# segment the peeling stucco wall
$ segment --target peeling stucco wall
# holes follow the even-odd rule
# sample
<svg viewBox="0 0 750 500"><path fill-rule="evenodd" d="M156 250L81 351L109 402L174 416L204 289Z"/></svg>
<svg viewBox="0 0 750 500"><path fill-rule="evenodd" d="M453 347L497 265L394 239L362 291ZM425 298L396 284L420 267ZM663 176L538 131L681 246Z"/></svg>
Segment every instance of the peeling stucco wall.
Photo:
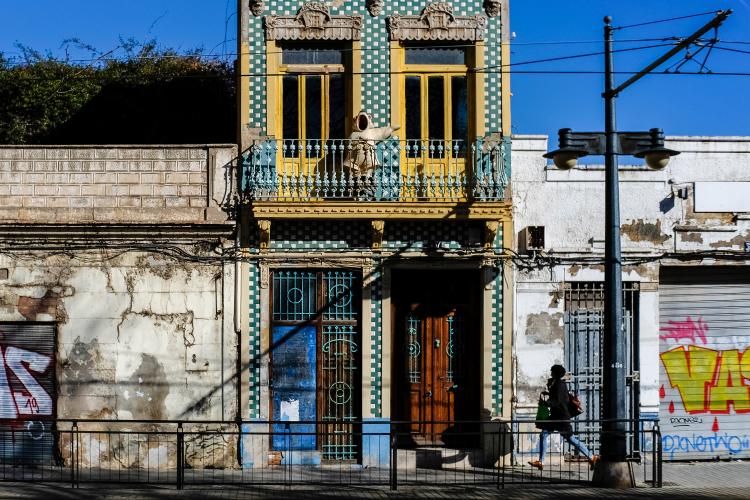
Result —
<svg viewBox="0 0 750 500"><path fill-rule="evenodd" d="M233 278L230 266L190 263L157 254L133 252L110 258L103 252L92 251L72 256L43 256L40 252L32 262L0 255L0 267L9 269L9 278L0 283L0 321L53 321L57 323L58 396L57 413L59 418L180 419L234 419L236 408L232 375L236 365L237 346L233 328L221 305L233 303Z"/></svg>
<svg viewBox="0 0 750 500"><path fill-rule="evenodd" d="M516 239L526 226L545 226L545 253L579 260L579 264L555 265L532 270L515 268L515 284L514 341L516 414L524 416L534 412L539 391L544 385L550 365L564 360L563 287L568 282L602 282L605 270L596 260L604 256L604 173L602 165L589 165L566 171L548 167L542 154L548 150L547 136L518 136L513 138L513 204ZM641 167L625 167L620 170L621 240L623 257L645 257L643 263L623 266L623 280L639 282L639 318L641 365L641 411L646 413L658 410L658 353L659 303L658 296L659 262L650 262L649 258L668 252L691 252L707 250L725 250L742 251L750 238L750 215L746 213L719 213L695 212L693 183L704 181L750 181L750 137L673 137L667 139L668 147L682 152L665 169L657 171Z"/></svg>

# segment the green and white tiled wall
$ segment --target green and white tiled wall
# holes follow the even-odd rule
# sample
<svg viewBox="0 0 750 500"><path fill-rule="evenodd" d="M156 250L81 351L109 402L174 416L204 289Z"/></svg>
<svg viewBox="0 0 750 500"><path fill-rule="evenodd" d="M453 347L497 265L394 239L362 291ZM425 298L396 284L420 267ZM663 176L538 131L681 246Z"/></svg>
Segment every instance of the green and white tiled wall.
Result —
<svg viewBox="0 0 750 500"><path fill-rule="evenodd" d="M341 6L330 6L331 15L363 15L363 24L361 33L362 95L362 110L372 113L376 126L383 126L390 123L390 66L388 33L386 25L386 17L396 13L403 15L417 15L430 2L402 0L386 2L382 14L372 18L365 9L364 0L345 1ZM499 132L501 128L501 20L499 16L488 19L485 37L486 46L484 63L486 79L485 84L485 133ZM266 133L266 71L265 40L262 16L258 17L250 16L249 25L250 68L250 126ZM271 0L266 2L265 14L289 15L296 13L303 1ZM452 2L455 15L474 15L483 12L483 0L463 1Z"/></svg>
<svg viewBox="0 0 750 500"><path fill-rule="evenodd" d="M260 390L261 330L260 269L255 262L251 262L249 268L249 346L249 364L248 368L249 396L249 416L252 420L260 418Z"/></svg>

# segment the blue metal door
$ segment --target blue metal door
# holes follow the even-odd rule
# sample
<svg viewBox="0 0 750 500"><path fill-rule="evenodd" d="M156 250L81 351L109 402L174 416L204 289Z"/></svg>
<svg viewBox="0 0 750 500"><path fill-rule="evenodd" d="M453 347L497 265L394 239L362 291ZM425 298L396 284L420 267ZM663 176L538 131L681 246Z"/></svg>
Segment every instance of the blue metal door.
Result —
<svg viewBox="0 0 750 500"><path fill-rule="evenodd" d="M316 450L316 415L316 366L317 330L315 326L274 326L272 336L272 388L273 420L277 422L273 426L273 440L272 445L274 450ZM311 423L294 424L301 421Z"/></svg>

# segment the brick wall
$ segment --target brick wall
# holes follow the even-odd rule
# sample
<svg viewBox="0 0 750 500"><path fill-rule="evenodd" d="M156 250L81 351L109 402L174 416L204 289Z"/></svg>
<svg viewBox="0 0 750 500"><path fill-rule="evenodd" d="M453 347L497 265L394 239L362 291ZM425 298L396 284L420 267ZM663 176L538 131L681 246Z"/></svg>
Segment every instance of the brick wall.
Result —
<svg viewBox="0 0 750 500"><path fill-rule="evenodd" d="M236 158L235 146L73 146L57 147L51 146L29 147L0 146L0 221L5 222L126 222L192 222L226 218L221 211L221 203L229 189L226 183L234 177L228 174Z"/></svg>

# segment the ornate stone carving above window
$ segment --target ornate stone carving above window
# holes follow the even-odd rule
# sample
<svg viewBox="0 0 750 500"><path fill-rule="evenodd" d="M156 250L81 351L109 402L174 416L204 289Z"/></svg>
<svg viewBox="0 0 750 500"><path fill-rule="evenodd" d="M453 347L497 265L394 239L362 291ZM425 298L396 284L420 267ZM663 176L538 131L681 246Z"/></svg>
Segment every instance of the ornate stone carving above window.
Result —
<svg viewBox="0 0 750 500"><path fill-rule="evenodd" d="M454 16L452 4L445 2L437 2L427 5L419 16L403 16L396 14L388 17L388 26L391 40L431 41L436 40L474 41L484 40L487 18L480 14L473 16Z"/></svg>
<svg viewBox="0 0 750 500"><path fill-rule="evenodd" d="M265 31L267 40L359 40L362 26L362 16L346 15L331 15L328 6L321 2L309 2L302 5L296 15L273 15L265 16Z"/></svg>

